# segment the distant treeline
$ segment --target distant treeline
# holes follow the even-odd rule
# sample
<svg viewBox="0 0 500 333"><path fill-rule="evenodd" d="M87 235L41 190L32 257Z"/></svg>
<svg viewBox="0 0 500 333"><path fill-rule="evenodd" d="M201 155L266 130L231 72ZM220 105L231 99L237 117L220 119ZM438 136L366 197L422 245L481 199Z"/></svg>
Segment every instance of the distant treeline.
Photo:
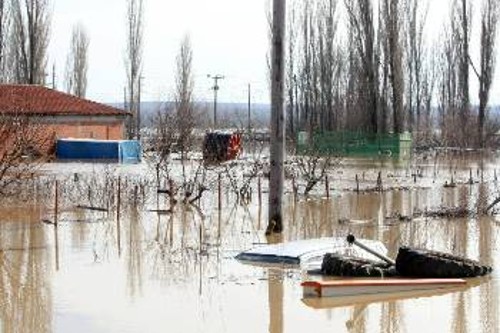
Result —
<svg viewBox="0 0 500 333"><path fill-rule="evenodd" d="M428 28L427 16L431 1L415 0L292 0L287 3L287 67L286 71L287 91L287 131L294 138L298 131L360 130L370 133L401 133L409 130L418 143L467 147L484 147L497 129L488 116L490 90L494 78L499 7L498 0L449 0L449 12L443 12L443 26ZM477 112L471 104L471 96L478 96ZM479 90L471 90L471 80L478 83ZM472 29L477 30L479 38L471 39ZM269 24L273 20L269 14ZM480 51L471 53L472 49Z"/></svg>
<svg viewBox="0 0 500 333"><path fill-rule="evenodd" d="M248 128L248 104L244 103L217 103L218 119L219 117L218 126L222 128ZM153 127L156 116L160 113L172 113L175 109L175 102L148 101L150 102L140 102L141 118L141 122L144 127ZM250 116L250 126L253 128L267 127L269 125L270 113L270 104L264 104L256 103L251 105ZM195 102L194 105L200 116L198 120L198 126L203 126L210 127L213 121L213 102ZM110 103L109 105L123 109L123 103Z"/></svg>

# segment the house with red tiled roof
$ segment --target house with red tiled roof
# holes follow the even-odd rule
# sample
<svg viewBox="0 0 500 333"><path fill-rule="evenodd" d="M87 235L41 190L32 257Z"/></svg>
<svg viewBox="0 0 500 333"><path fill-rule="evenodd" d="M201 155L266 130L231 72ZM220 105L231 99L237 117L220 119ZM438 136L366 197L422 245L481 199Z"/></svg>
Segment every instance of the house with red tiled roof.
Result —
<svg viewBox="0 0 500 333"><path fill-rule="evenodd" d="M31 123L42 129L45 135L50 136L50 147L49 151L53 149L56 139L63 138L95 139L104 140L123 140L125 136L125 125L129 113L113 107L74 96L38 85L21 85L1 84L0 89L0 116L4 117L29 118Z"/></svg>

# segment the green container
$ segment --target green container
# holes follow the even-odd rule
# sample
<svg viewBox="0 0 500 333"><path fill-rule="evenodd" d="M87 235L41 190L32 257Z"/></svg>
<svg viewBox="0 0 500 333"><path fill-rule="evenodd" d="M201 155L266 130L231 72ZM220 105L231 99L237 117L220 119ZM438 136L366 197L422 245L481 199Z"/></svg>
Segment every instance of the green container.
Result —
<svg viewBox="0 0 500 333"><path fill-rule="evenodd" d="M349 157L359 156L364 157L383 156L407 159L411 157L412 145L412 138L410 133L396 134L372 134L360 132L352 132L342 131L340 132L316 132L310 137L307 132L299 132L297 140L297 152L300 154L313 154L344 156Z"/></svg>

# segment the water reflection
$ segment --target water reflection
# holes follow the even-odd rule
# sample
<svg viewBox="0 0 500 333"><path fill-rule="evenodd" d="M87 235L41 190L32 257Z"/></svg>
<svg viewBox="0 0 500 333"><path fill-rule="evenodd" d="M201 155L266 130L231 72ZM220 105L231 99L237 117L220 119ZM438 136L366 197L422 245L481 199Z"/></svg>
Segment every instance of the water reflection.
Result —
<svg viewBox="0 0 500 333"><path fill-rule="evenodd" d="M0 297L1 301L0 308L0 316L2 323L3 332L52 332L52 318L53 304L51 284L52 267L50 257L50 251L46 249L47 239L45 231L36 223L39 216L38 209L23 208L2 212L2 221L0 237Z"/></svg>
<svg viewBox="0 0 500 333"><path fill-rule="evenodd" d="M269 333L284 333L284 319L283 315L284 307L284 291L283 280L285 276L283 269L277 268L271 268L267 270L268 280L268 296L269 318ZM281 235L272 235L267 237L268 244L278 244L283 242L283 239Z"/></svg>
<svg viewBox="0 0 500 333"><path fill-rule="evenodd" d="M267 205L259 205L257 200L247 205L237 204L233 193L225 190L222 210L217 209L217 193L204 197L197 207L179 204L172 208L167 197L157 195L155 189L126 178L122 180L118 205L118 181L109 177L99 183L88 197L88 186L80 184L73 190L68 181L62 182L61 213L58 229L39 222L45 216L51 216L53 205L53 180L34 186L40 197L33 201L44 205L45 209L1 209L0 240L0 284L1 314L4 332L55 332L90 323L93 332L158 332L166 330L189 332L301 332L308 330L315 332L347 331L418 332L425 331L486 333L500 330L498 318L498 274L467 290L430 298L385 300L377 303L365 302L326 309L311 310L302 304L300 283L307 273L281 267L265 268L241 265L232 258L238 252L268 240L263 235ZM499 265L499 226L494 217L476 215L452 220L421 217L411 220L392 218L396 214L412 217L415 212L433 209L442 205L447 207L466 206L481 212L497 188L493 183L459 184L456 188L430 187L428 178L425 186L408 189L404 188L376 193L347 192L331 199L285 197L285 233L276 242L353 234L359 237L379 240L388 246L390 256L395 256L399 246L406 245L452 252L478 259L495 267ZM452 165L457 180L466 180L469 172L465 162L459 161ZM74 208L75 203L109 207L109 212L95 212ZM404 177L406 169L394 171L394 178ZM441 165L449 162L439 162L441 173L448 173ZM432 177L433 163L425 173ZM372 166L366 173L376 174ZM265 190L261 201L266 202Z"/></svg>

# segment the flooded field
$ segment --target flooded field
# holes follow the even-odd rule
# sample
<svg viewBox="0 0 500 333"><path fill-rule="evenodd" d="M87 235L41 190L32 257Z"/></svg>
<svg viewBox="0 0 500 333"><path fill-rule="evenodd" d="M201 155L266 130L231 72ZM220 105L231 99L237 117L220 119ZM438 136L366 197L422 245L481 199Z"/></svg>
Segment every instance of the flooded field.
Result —
<svg viewBox="0 0 500 333"><path fill-rule="evenodd" d="M245 177L247 169L233 166L233 171L213 168L206 176L207 189L199 200L173 205L168 195L157 191L170 186L156 176L154 169L145 164L132 166L78 164L52 164L44 167L42 178L25 185L32 195L20 201L5 202L0 211L0 332L386 332L499 332L500 262L500 217L481 213L500 194L496 175L497 157L491 157L479 163L477 158L422 156L411 163L364 160L345 160L337 167L328 171L328 183L320 181L308 197L301 195L301 179L287 177L284 234L265 238L267 211L267 180L263 177ZM429 294L375 301L368 297L330 304L303 301L300 283L310 278L305 270L292 267L261 267L240 263L233 257L240 252L263 243L336 236L345 237L349 232L363 238L383 241L393 258L401 244L445 251L479 260L495 268L491 276L471 281L468 288L445 294ZM434 216L425 213L456 207L463 208L467 213L460 217ZM235 195L247 178L252 195L243 200ZM380 171L382 191L374 191ZM297 194L292 189L294 183L299 189Z"/></svg>

